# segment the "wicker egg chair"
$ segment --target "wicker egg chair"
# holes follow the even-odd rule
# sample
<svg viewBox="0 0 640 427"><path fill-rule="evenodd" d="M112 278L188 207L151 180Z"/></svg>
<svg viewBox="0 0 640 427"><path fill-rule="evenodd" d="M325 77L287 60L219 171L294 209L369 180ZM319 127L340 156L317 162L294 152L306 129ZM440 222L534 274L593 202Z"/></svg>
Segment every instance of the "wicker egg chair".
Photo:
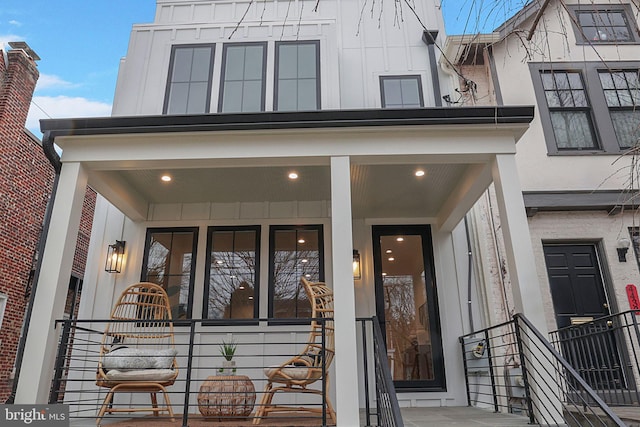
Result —
<svg viewBox="0 0 640 427"><path fill-rule="evenodd" d="M158 417L163 412L167 412L173 421L174 415L166 388L174 383L178 374L178 369L175 356L174 330L169 299L164 289L157 284L144 282L132 285L124 290L113 309L110 319L106 326L101 344L96 379L96 384L109 390L98 412L96 423L99 427L105 413L124 412L151 412ZM118 408L114 408L112 403L114 394L120 392L150 392L151 406ZM157 396L158 391L164 395L165 406L158 406ZM169 320L166 322L157 322L157 320Z"/></svg>
<svg viewBox="0 0 640 427"><path fill-rule="evenodd" d="M266 368L267 384L260 404L257 409L253 423L258 425L264 417L273 412L302 411L322 414L323 407L296 407L271 404L276 392L300 393L323 394L321 389L307 387L319 380L326 379L326 390L329 390L329 376L328 372L335 353L333 310L333 291L322 282L310 282L302 277L301 281L310 302L312 311L311 319L327 318L325 322L312 320L310 334L306 345L300 353L278 366ZM328 419L336 424L336 416L328 395L325 395ZM323 331L324 322L324 347L322 337Z"/></svg>

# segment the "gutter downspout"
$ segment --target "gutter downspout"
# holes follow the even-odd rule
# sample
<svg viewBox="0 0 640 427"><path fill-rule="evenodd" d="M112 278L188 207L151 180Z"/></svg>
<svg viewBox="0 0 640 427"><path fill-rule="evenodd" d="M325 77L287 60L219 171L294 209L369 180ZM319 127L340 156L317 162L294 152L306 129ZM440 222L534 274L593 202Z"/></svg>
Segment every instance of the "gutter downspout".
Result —
<svg viewBox="0 0 640 427"><path fill-rule="evenodd" d="M431 75L434 93L435 103L435 107L442 107L442 100L441 95L440 82L438 74L438 68L436 59L435 52L434 44L436 43L436 39L438 35L437 29L432 31L424 31L422 38L423 42L427 45L428 49L428 53L430 65Z"/></svg>
<svg viewBox="0 0 640 427"><path fill-rule="evenodd" d="M5 403L10 404L14 403L23 360L24 348L26 344L26 338L29 330L35 297L41 269L43 254L48 234L52 212L58 185L62 164L54 146L55 137L48 131L44 134L42 141L43 152L53 167L55 173L52 188L51 195L47 204L44 218L42 231L39 239L37 253L38 253L29 300L16 355L16 369L13 381L11 393Z"/></svg>

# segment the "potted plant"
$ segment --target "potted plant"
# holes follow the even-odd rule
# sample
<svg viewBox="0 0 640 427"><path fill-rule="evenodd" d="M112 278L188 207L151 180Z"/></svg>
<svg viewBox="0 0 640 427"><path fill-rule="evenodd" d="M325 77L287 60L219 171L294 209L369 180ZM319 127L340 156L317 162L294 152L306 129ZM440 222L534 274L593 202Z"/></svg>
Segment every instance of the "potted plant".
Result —
<svg viewBox="0 0 640 427"><path fill-rule="evenodd" d="M220 375L232 375L236 373L236 368L235 361L232 360L235 354L237 347L237 343L233 340L226 342L223 340L219 348L220 353L224 358L223 362L223 366L218 370Z"/></svg>

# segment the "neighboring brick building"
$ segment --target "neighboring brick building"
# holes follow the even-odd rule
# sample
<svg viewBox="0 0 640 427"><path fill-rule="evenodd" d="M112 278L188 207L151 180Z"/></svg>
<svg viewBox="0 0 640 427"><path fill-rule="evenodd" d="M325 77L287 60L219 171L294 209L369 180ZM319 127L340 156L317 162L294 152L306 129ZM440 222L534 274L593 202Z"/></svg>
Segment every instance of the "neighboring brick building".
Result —
<svg viewBox="0 0 640 427"><path fill-rule="evenodd" d="M0 402L4 402L11 392L15 358L19 343L24 316L29 300L33 275L37 260L36 253L47 206L54 180L54 169L43 153L41 141L25 128L28 111L39 74L35 61L30 55L31 51L27 48L10 50L0 57L0 252L0 360ZM70 287L68 308L80 299L75 296L76 283L81 285L83 276L95 202L95 192L88 190L82 214L82 219Z"/></svg>

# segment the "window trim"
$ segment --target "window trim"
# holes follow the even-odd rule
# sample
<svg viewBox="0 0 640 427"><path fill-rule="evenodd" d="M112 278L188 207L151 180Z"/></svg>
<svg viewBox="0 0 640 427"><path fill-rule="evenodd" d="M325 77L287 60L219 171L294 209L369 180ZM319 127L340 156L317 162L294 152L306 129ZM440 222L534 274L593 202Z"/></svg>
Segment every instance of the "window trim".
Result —
<svg viewBox="0 0 640 427"><path fill-rule="evenodd" d="M603 45L626 44L640 44L640 36L632 8L629 4L585 4L581 5L575 4L573 5L566 5L571 16L571 24L573 28L575 39L577 45ZM613 40L601 41L587 40L584 35L578 20L578 12L608 12L623 11L626 20L631 40L627 41L619 41Z"/></svg>
<svg viewBox="0 0 640 427"><path fill-rule="evenodd" d="M269 225L268 267L268 317L273 323L284 324L288 324L287 320L274 319L274 284L275 280L274 263L274 252L275 234L277 231L302 230L313 230L318 232L318 251L319 255L318 266L318 281L325 282L325 263L324 240L324 224L302 224L300 225ZM297 322L290 322L297 324L305 320L299 318Z"/></svg>
<svg viewBox="0 0 640 427"><path fill-rule="evenodd" d="M415 79L418 84L418 92L420 104L420 108L424 108L424 98L422 82L422 76L419 74L409 74L405 75L383 75L379 76L379 82L381 105L381 109L405 108L409 107L387 107L385 98L384 83L385 80L394 80Z"/></svg>
<svg viewBox="0 0 640 427"><path fill-rule="evenodd" d="M261 94L260 105L260 112L264 112L265 110L266 81L267 65L267 56L268 42L244 42L242 43L224 43L223 45L221 66L220 73L220 81L218 99L218 113L232 113L230 112L224 112L223 109L226 69L227 55L227 51L229 47L263 46L262 59ZM242 112L233 112L237 114Z"/></svg>
<svg viewBox="0 0 640 427"><path fill-rule="evenodd" d="M297 40L295 41L279 41L275 42L274 74L274 88L273 107L274 111L291 111L293 110L279 110L278 105L279 73L280 46L293 45L303 45L307 44L311 45L315 45L316 61L316 110L321 110L321 91L320 46L320 40ZM297 109L293 111L311 111L313 110L301 110Z"/></svg>
<svg viewBox="0 0 640 427"><path fill-rule="evenodd" d="M548 63L530 62L529 66L542 127L548 155L575 155L612 154L619 155L627 150L620 148L611 118L609 108L606 101L599 74L600 70L604 70L605 66L600 62L560 62ZM590 106L591 121L594 128L595 136L600 148L596 150L592 149L558 149L551 121L550 113L545 96L540 71L555 70L562 71L579 71L582 75L585 90ZM624 61L626 62L607 62L608 68L613 71L620 70L640 69L640 62Z"/></svg>
<svg viewBox="0 0 640 427"><path fill-rule="evenodd" d="M204 114L210 113L212 89L213 85L214 63L216 47L215 43L208 43L206 44L184 44L172 45L171 50L167 77L166 81L165 94L163 108L163 115L168 115L169 100L171 89L172 77L175 60L176 50L183 48L192 48L211 47L211 54L209 66L209 78L207 84L207 90ZM190 113L182 113L186 115Z"/></svg>
<svg viewBox="0 0 640 427"><path fill-rule="evenodd" d="M197 254L199 227L148 227L146 230L143 256L140 279L142 282L147 281L146 273L148 268L148 259L150 247L149 243L150 235L153 233L158 233L169 232L173 233L180 232L193 232L192 254L191 267L189 279L190 280L189 291L185 321L193 319L193 297L195 285L195 276L197 264ZM182 319L173 319L176 326L179 326Z"/></svg>
<svg viewBox="0 0 640 427"><path fill-rule="evenodd" d="M202 313L203 325L235 325L240 324L245 325L250 324L254 324L253 320L257 323L259 319L260 297L260 266L261 244L261 225L240 225L238 226L209 226L207 229L207 238L205 262L205 271L202 308ZM254 285L254 308L253 319L209 319L208 316L208 305L211 271L211 265L212 235L216 231L253 231L256 233L255 246L256 255L255 260Z"/></svg>

